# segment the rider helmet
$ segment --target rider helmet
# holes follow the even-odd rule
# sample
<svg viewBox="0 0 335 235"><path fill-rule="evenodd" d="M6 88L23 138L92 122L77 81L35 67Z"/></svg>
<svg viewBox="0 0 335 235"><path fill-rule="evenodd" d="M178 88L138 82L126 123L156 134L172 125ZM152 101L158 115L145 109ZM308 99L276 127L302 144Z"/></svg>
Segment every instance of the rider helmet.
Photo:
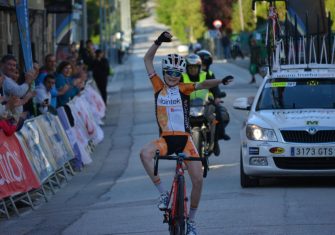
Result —
<svg viewBox="0 0 335 235"><path fill-rule="evenodd" d="M169 54L164 58L162 60L162 67L163 71L166 70L176 70L182 73L185 72L186 63L185 58L177 54Z"/></svg>
<svg viewBox="0 0 335 235"><path fill-rule="evenodd" d="M190 65L194 65L201 66L202 62L201 57L196 54L191 54L187 56L186 59L186 66Z"/></svg>
<svg viewBox="0 0 335 235"><path fill-rule="evenodd" d="M205 49L199 51L198 50L197 55L199 55L202 61L203 65L207 66L208 67L212 64L213 60L211 53L207 50L203 50Z"/></svg>
<svg viewBox="0 0 335 235"><path fill-rule="evenodd" d="M196 53L202 49L202 47L200 43L195 43L193 46L193 52Z"/></svg>
<svg viewBox="0 0 335 235"><path fill-rule="evenodd" d="M199 68L199 72L200 71L202 63L200 56L199 56L196 54L191 54L186 57L186 68L189 68L191 66L195 66Z"/></svg>

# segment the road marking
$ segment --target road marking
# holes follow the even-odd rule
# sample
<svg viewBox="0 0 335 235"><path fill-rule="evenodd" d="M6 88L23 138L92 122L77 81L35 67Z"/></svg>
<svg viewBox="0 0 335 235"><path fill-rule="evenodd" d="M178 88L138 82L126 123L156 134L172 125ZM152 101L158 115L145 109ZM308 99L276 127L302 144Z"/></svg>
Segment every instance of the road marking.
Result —
<svg viewBox="0 0 335 235"><path fill-rule="evenodd" d="M146 180L150 177L146 175L141 175L143 176L139 176L129 177L117 180L116 183L120 183L136 181L142 180L144 179ZM212 165L208 168L213 169L217 169L225 167L234 167L239 165L239 163L235 162L237 163L223 164ZM172 172L160 173L160 176L173 176L174 174L173 170ZM102 185L105 183L102 183L98 185ZM110 182L107 183L110 184Z"/></svg>
<svg viewBox="0 0 335 235"><path fill-rule="evenodd" d="M237 163L224 164L210 165L209 168L212 169L216 169L224 167L232 167L237 166L240 164L236 162Z"/></svg>

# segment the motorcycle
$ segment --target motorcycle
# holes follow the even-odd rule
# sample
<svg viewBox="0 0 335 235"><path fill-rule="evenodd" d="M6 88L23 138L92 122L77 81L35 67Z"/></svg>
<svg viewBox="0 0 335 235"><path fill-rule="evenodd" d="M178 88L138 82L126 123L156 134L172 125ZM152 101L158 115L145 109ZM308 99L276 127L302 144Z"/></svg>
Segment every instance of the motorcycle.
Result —
<svg viewBox="0 0 335 235"><path fill-rule="evenodd" d="M200 156L206 158L208 164L208 158L213 151L215 141L216 133L215 133L218 122L216 118L216 109L213 96L208 90L199 90L192 93L190 97L190 117L191 133L193 141L197 149ZM220 110L224 112L222 114L224 122L229 121L229 115L226 108L221 105ZM225 93L223 92L220 97L221 98L225 96Z"/></svg>

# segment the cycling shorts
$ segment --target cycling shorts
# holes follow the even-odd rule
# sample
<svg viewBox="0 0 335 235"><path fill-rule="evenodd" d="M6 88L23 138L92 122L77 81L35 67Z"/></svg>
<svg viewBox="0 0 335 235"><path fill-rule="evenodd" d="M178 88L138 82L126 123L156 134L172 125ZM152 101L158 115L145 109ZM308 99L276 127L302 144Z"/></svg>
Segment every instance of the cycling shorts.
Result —
<svg viewBox="0 0 335 235"><path fill-rule="evenodd" d="M186 156L196 157L200 157L190 135L166 135L168 136L163 136L153 142L156 146L156 147L160 152L160 156L176 154L183 152Z"/></svg>

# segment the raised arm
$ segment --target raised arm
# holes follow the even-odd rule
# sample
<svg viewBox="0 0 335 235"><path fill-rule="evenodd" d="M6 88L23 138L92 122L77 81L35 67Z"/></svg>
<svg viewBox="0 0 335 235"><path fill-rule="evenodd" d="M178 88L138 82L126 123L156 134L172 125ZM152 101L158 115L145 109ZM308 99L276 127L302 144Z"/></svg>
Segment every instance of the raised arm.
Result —
<svg viewBox="0 0 335 235"><path fill-rule="evenodd" d="M144 61L147 72L150 75L154 73L155 72L153 64L154 57L158 48L161 44L163 42L171 42L172 36L169 32L164 31L154 42L151 46L146 53L144 57Z"/></svg>
<svg viewBox="0 0 335 235"><path fill-rule="evenodd" d="M205 81L201 83L197 83L196 86L196 90L207 89L209 89L213 87L217 86L221 83L225 85L228 85L234 78L234 77L229 75L222 79L211 79L205 80Z"/></svg>
<svg viewBox="0 0 335 235"><path fill-rule="evenodd" d="M153 62L154 57L159 46L154 43L153 43L146 53L144 57L144 61L147 72L149 75L154 73L155 72Z"/></svg>

